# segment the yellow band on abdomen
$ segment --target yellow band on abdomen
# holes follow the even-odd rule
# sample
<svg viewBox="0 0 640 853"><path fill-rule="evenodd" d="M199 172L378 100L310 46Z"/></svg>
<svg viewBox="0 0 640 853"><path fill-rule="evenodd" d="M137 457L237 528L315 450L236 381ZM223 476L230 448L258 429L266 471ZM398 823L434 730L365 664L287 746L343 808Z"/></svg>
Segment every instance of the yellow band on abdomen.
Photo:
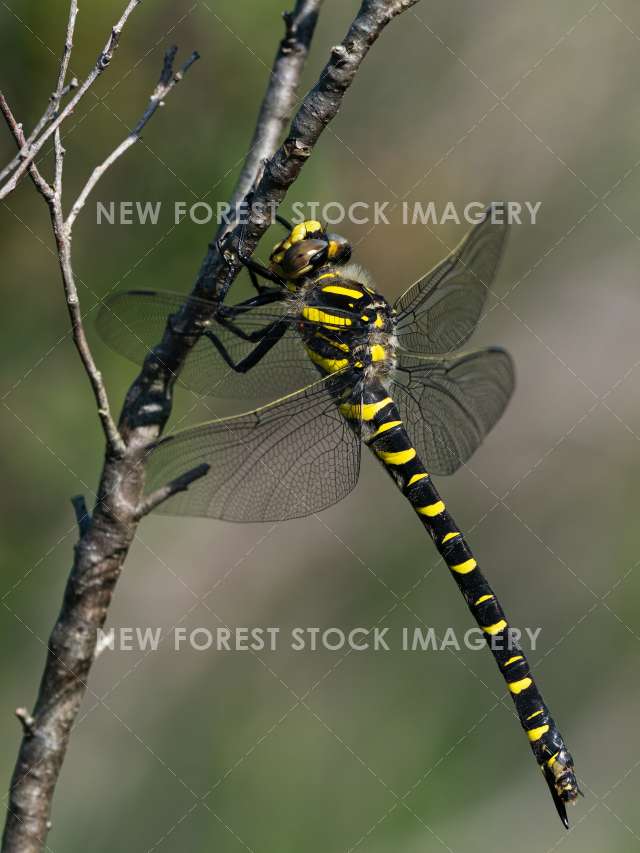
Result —
<svg viewBox="0 0 640 853"><path fill-rule="evenodd" d="M550 726L547 724L537 728L527 731L527 735L529 739L532 743L537 741L541 739L543 735L549 732Z"/></svg>
<svg viewBox="0 0 640 853"><path fill-rule="evenodd" d="M470 558L462 563L451 565L449 568L453 571L459 574L467 574L474 570L477 566L477 562L474 558Z"/></svg>
<svg viewBox="0 0 640 853"><path fill-rule="evenodd" d="M391 429L402 425L402 420L393 420L382 424L367 440L367 442L371 442L375 439L381 434L390 430Z"/></svg>
<svg viewBox="0 0 640 853"><path fill-rule="evenodd" d="M384 463L391 465L401 465L412 460L416 455L416 451L413 447L405 450L394 452L374 449L376 454Z"/></svg>
<svg viewBox="0 0 640 853"><path fill-rule="evenodd" d="M377 413L393 402L389 396L375 403L355 404L344 404L340 406L340 412L348 419L368 421L373 419Z"/></svg>
<svg viewBox="0 0 640 853"><path fill-rule="evenodd" d="M496 635L507 627L507 622L503 619L489 626L483 627L484 632L490 635Z"/></svg>
<svg viewBox="0 0 640 853"><path fill-rule="evenodd" d="M440 500L432 504L422 507L417 507L416 510L418 513L424 515L428 517L434 517L444 512L445 508L445 504Z"/></svg>
<svg viewBox="0 0 640 853"><path fill-rule="evenodd" d="M530 687L533 683L531 678L527 677L519 681L508 684L509 689L512 693L516 695L522 692Z"/></svg>

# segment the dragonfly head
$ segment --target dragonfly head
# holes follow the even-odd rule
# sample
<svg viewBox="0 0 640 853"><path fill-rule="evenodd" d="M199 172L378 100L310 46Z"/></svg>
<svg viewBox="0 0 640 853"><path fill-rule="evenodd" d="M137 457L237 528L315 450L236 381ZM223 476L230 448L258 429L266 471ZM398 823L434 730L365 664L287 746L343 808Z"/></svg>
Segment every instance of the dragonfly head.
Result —
<svg viewBox="0 0 640 853"><path fill-rule="evenodd" d="M336 234L326 232L321 223L314 220L308 220L296 225L285 239L276 244L270 256L270 269L285 280L289 289L296 290L305 278L322 266L328 264L345 264L351 256L351 246L346 239Z"/></svg>

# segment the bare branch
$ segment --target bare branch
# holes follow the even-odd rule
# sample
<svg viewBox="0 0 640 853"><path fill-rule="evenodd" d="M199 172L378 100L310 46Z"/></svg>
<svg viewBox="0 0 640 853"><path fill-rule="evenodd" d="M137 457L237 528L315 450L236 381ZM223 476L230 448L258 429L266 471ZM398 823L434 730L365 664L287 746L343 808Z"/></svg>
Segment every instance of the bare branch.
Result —
<svg viewBox="0 0 640 853"><path fill-rule="evenodd" d="M60 64L58 79L54 96L56 100L54 111L58 109L61 98L70 90L77 87L77 80L74 78L69 85L69 87L65 87L65 82L73 46L73 39L78 11L78 5L77 0L71 0L69 15L63 52Z"/></svg>
<svg viewBox="0 0 640 853"><path fill-rule="evenodd" d="M78 88L78 80L74 77L67 87L65 81L73 47L73 39L78 11L77 0L71 0L69 16L64 47L60 65L56 90L53 97L52 112L52 117L58 110L63 97L72 90ZM62 143L60 126L55 131L54 137L55 167L54 186L57 197L61 205L63 164L65 152Z"/></svg>
<svg viewBox="0 0 640 853"><path fill-rule="evenodd" d="M126 451L118 456L109 443L90 526L78 544L61 611L50 638L48 655L33 715L33 736L24 736L12 781L2 853L41 853L45 843L54 790L66 752L70 734L86 690L86 683L95 655L98 629L102 627L125 559L136 532L140 516L205 473L194 470L144 499L144 457L160 434L171 411L173 383L202 329L202 321L210 318L242 266L237 255L242 229L251 252L270 223L270 218L252 211L248 227L237 225L230 231L227 250L223 256L215 239L211 242L193 290L207 301L187 305L176 316L127 393L119 424ZM302 67L301 55L287 46L293 39L306 57L314 19L306 18L310 30L294 25L296 13L306 8L315 16L318 6L310 0L299 0L289 21L290 31L280 47L282 63L270 82L254 141L259 154L249 156L234 196L250 196L254 202L279 204L301 170L325 126L334 117L367 52L389 21L418 0L365 0L341 46L335 48L314 89L305 97L284 143L269 159L261 175L264 156L272 153L279 133L293 106ZM51 135L82 96L86 81L24 156L31 156L45 134ZM64 277L72 276L69 254L60 253ZM72 278L64 283L71 311L75 291ZM62 222L59 204L56 222Z"/></svg>
<svg viewBox="0 0 640 853"><path fill-rule="evenodd" d="M247 221L231 230L225 243L225 252L221 254L218 243L212 244L202 264L193 294L220 302L243 267L237 251L241 243L245 254L251 255L272 221L271 212L275 211L298 176L327 124L335 117L349 88L370 48L390 21L417 3L419 0L363 0L359 11L341 44L333 48L330 58L313 89L306 95L294 119L287 138L273 156L267 162L256 189L251 194L251 207ZM183 315L188 325L189 317Z"/></svg>
<svg viewBox="0 0 640 853"><path fill-rule="evenodd" d="M50 97L47 109L40 119L27 139L23 138L18 154L0 173L0 181L4 180L19 165L21 160L47 124L51 121L59 107L61 100L73 89L77 88L78 82L75 76L68 86L64 85L73 42L73 36L78 11L77 0L71 0L64 48L60 63L58 80L56 88Z"/></svg>
<svg viewBox="0 0 640 853"><path fill-rule="evenodd" d="M93 171L72 207L65 223L66 230L69 234L76 219L83 208L90 194L96 185L110 167L130 148L140 139L142 130L155 113L163 104L164 99L182 79L193 63L199 59L197 52L193 53L177 72L173 72L173 64L178 47L172 46L166 53L162 72L158 83L150 98L149 103L143 115L133 129L118 147Z"/></svg>
<svg viewBox="0 0 640 853"><path fill-rule="evenodd" d="M124 455L126 448L117 426L111 414L107 392L100 372L95 362L85 333L73 268L71 249L71 238L64 225L63 216L59 195L55 193L51 208L51 217L68 312L71 324L73 340L91 385L96 402L98 414L107 443L108 451L119 457Z"/></svg>
<svg viewBox="0 0 640 853"><path fill-rule="evenodd" d="M25 139L21 124L17 122L3 94L0 91L0 111L5 119L16 142L19 148L24 144ZM29 174L36 188L48 202L53 198L53 189L39 171L34 162L29 166Z"/></svg>
<svg viewBox="0 0 640 853"><path fill-rule="evenodd" d="M43 177L34 162L29 168L29 173L36 187L48 204L58 251L59 262L71 321L73 339L91 384L97 404L98 412L110 450L117 455L122 455L125 448L117 427L111 415L107 393L100 373L95 364L84 330L71 259L71 234L66 233L62 216L61 195L61 185L54 190ZM19 146L24 139L21 127L16 121L5 98L0 93L0 109L8 124Z"/></svg>
<svg viewBox="0 0 640 853"><path fill-rule="evenodd" d="M92 190L110 166L118 160L140 137L141 131L162 104L164 98L181 80L186 72L198 58L198 54L194 52L178 71L174 73L173 64L178 48L173 46L166 53L160 78L143 115L127 138L93 172L73 206L65 222L62 207L62 165L64 152L60 140L60 131L56 129L56 168L55 193L52 208L52 219L60 266L72 328L74 341L93 389L98 411L109 448L118 456L122 456L126 448L111 414L107 393L101 375L96 366L85 334L75 280L71 254L72 229L75 221Z"/></svg>
<svg viewBox="0 0 640 853"><path fill-rule="evenodd" d="M28 167L33 181L49 205L63 282L71 323L73 339L93 389L99 415L108 445L112 452L119 456L124 454L125 446L111 414L107 392L92 355L83 325L71 255L71 242L73 225L93 188L112 163L139 139L143 128L163 103L163 99L181 80L186 72L199 57L194 52L178 71L174 73L173 64L178 48L173 46L166 52L160 78L143 115L133 130L120 146L93 172L72 208L68 220L64 221L62 202L62 178L64 150L62 146L59 126L55 131L55 177L53 189L43 178L33 163ZM67 33L54 100L58 103L65 88L65 80L72 47L75 24L78 9L76 0L72 0ZM24 136L4 98L0 93L0 108L19 146L24 146ZM108 60L115 49L119 32L124 24L125 16L122 17L119 30L114 29L111 39L102 55ZM135 5L132 1L127 9L133 9Z"/></svg>
<svg viewBox="0 0 640 853"><path fill-rule="evenodd" d="M261 106L250 149L229 202L232 214L252 189L264 163L275 151L293 111L299 79L306 60L323 0L297 0L294 11L283 13L286 29L273 64L269 84Z"/></svg>
<svg viewBox="0 0 640 853"><path fill-rule="evenodd" d="M14 190L31 163L48 140L75 109L78 103L108 66L118 45L121 33L132 12L141 4L142 0L130 0L119 20L112 29L103 49L100 53L94 66L62 111L56 112L58 100L57 93L62 91L62 87L56 90L53 100L56 105L52 111L52 103L36 126L37 133L33 132L28 139L32 140L23 146L16 157L0 172L0 180L4 180L8 175L12 176L0 189L0 201ZM69 62L65 46L62 63Z"/></svg>
<svg viewBox="0 0 640 853"><path fill-rule="evenodd" d="M170 498L179 493L188 489L191 484L205 476L210 469L210 465L204 463L188 471L174 479L164 486L153 492L147 496L141 501L136 514L138 518L143 518Z"/></svg>

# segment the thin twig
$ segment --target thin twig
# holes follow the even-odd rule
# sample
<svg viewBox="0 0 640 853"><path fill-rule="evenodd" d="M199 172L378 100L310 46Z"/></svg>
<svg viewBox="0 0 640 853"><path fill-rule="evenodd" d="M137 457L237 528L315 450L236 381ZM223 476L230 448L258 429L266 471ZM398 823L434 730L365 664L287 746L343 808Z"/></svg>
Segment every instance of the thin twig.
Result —
<svg viewBox="0 0 640 853"><path fill-rule="evenodd" d="M14 158L0 173L0 182L6 179L18 166L42 131L54 117L59 107L62 98L72 90L78 87L78 80L74 77L68 87L64 87L73 40L73 36L78 11L77 0L71 0L64 47L59 69L58 81L55 89L49 99L49 103L46 110L37 123L28 138L23 140L18 153Z"/></svg>
<svg viewBox="0 0 640 853"><path fill-rule="evenodd" d="M31 163L47 141L74 110L89 89L108 66L118 45L121 32L132 12L141 4L142 0L129 0L129 3L118 21L113 27L103 49L100 53L94 66L85 79L79 86L62 111L50 113L51 104L36 127L43 131L36 138L31 133L32 141L22 147L18 154L0 173L0 181L11 175L10 179L0 188L0 201L14 190ZM63 63L66 57L63 53Z"/></svg>
<svg viewBox="0 0 640 853"><path fill-rule="evenodd" d="M118 147L94 170L73 206L65 222L62 207L62 173L64 150L61 143L59 127L55 132L56 154L55 180L53 190L44 180L33 163L29 168L34 182L49 204L74 341L93 389L98 411L109 447L117 455L123 455L126 449L112 416L105 386L93 358L85 333L78 297L71 255L71 242L73 225L93 189L105 172L133 145L139 140L142 130L162 104L163 100L182 79L184 75L200 56L195 52L188 58L178 71L174 72L173 65L178 48L174 46L166 51L159 80L151 96L146 110L132 131ZM77 8L72 0L72 9L56 92L63 91L66 70L69 60ZM0 94L0 107L19 145L24 141L21 130L4 98Z"/></svg>
<svg viewBox="0 0 640 853"><path fill-rule="evenodd" d="M70 233L77 217L81 211L93 189L109 168L130 148L140 139L142 130L155 113L163 104L163 100L179 82L183 79L184 75L199 57L198 53L194 52L175 74L172 66L178 48L174 46L166 51L162 73L158 83L150 98L149 103L144 113L133 129L118 147L98 166L93 171L72 207L65 223L66 232Z"/></svg>
<svg viewBox="0 0 640 853"><path fill-rule="evenodd" d="M179 493L187 490L191 484L205 476L211 468L209 464L204 463L186 472L150 494L143 499L140 503L136 514L138 518L143 518L170 498Z"/></svg>
<svg viewBox="0 0 640 853"><path fill-rule="evenodd" d="M19 147L24 144L25 137L23 132L22 125L17 122L3 94L0 92L0 110L16 142ZM53 198L53 189L39 171L35 163L32 163L29 168L29 174L36 188L43 196L48 201Z"/></svg>
<svg viewBox="0 0 640 853"><path fill-rule="evenodd" d="M62 57L60 63L57 85L54 96L56 100L54 111L58 109L60 100L66 92L77 86L77 80L75 85L70 84L70 88L67 90L65 83L73 46L73 40L78 12L78 5L77 0L71 0L65 40Z"/></svg>
<svg viewBox="0 0 640 853"><path fill-rule="evenodd" d="M297 0L294 11L283 13L285 32L273 64L269 84L261 106L250 148L229 202L232 218L240 204L247 197L261 173L264 162L274 154L293 111L301 72L306 60L323 0Z"/></svg>
<svg viewBox="0 0 640 853"><path fill-rule="evenodd" d="M78 11L77 0L71 0L66 34L62 57L60 65L57 84L52 105L52 118L58 110L61 102L67 91L78 88L78 82L75 77L68 86L64 86L73 47L73 39ZM60 126L55 130L54 139L55 165L54 190L61 207L62 205L62 180L65 149L63 149Z"/></svg>
<svg viewBox="0 0 640 853"><path fill-rule="evenodd" d="M115 422L111 414L109 400L102 376L95 362L86 335L77 290L71 255L71 243L69 235L65 232L62 209L59 198L55 194L51 213L53 228L67 306L71 324L73 340L91 385L96 402L98 415L102 425L109 451L119 458L126 453L126 447Z"/></svg>

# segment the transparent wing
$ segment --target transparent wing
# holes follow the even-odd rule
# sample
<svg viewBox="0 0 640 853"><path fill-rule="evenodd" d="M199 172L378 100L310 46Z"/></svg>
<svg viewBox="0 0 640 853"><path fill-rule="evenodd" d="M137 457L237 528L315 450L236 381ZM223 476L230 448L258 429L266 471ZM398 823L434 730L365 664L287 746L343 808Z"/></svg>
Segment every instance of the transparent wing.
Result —
<svg viewBox="0 0 640 853"><path fill-rule="evenodd" d="M148 466L148 488L152 490L203 463L210 465L207 475L162 505L159 511L177 515L204 516L238 522L277 521L304 516L317 512L343 499L354 487L358 479L360 458L359 428L357 424L350 425L337 409L336 400L340 394L353 394L344 378L338 375L317 382L303 390L249 413L212 422L179 432L162 440L151 454Z"/></svg>
<svg viewBox="0 0 640 853"><path fill-rule="evenodd" d="M492 222L493 214L501 211L500 204L492 204L485 212L485 217L447 258L409 288L396 302L398 340L402 347L415 352L432 354L452 352L465 343L477 325L487 294L495 275L507 234L507 225Z"/></svg>
<svg viewBox="0 0 640 853"><path fill-rule="evenodd" d="M305 386L318 378L318 373L308 358L296 330L292 326L255 367L243 374L231 369L210 340L203 336L194 347L180 376L180 384L200 394L229 398L257 397L264 399L273 398ZM178 293L137 290L114 294L106 298L97 315L96 326L99 335L110 348L137 364L141 364L151 349L160 341L168 319L186 304L210 307L204 301ZM254 333L287 316L286 306L277 303L245 310L234 319L235 325L247 334ZM215 320L208 326L225 348L234 363L241 361L257 344L243 339ZM268 333L262 337L268 340L272 335Z"/></svg>
<svg viewBox="0 0 640 853"><path fill-rule="evenodd" d="M469 459L501 416L513 392L515 379L513 363L508 353L498 347L441 357L401 356L395 378L392 383L392 393L406 423L419 455L431 473L441 475L452 474Z"/></svg>

